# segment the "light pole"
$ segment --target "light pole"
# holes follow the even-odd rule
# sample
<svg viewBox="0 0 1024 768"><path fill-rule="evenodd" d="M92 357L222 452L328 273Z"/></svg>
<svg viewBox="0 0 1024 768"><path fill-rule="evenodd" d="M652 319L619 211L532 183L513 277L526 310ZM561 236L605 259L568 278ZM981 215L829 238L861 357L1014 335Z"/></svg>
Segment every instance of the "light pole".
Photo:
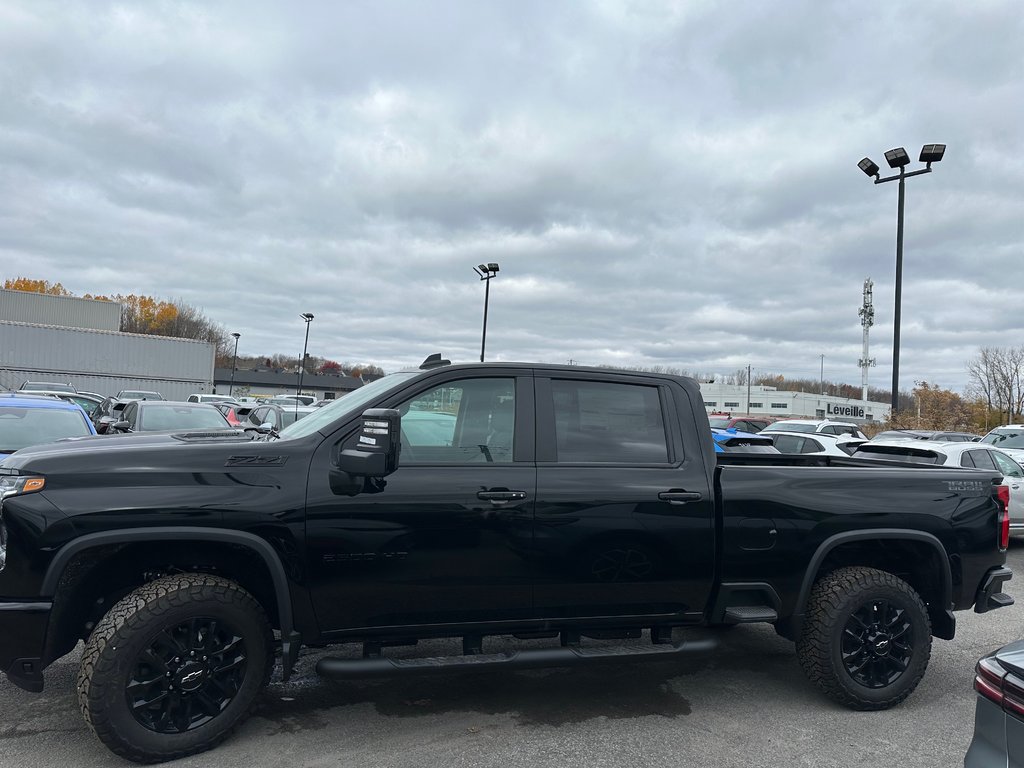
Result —
<svg viewBox="0 0 1024 768"><path fill-rule="evenodd" d="M229 397L233 391L233 383L237 362L237 355L238 341L241 334L237 332L234 332L230 335L235 338L234 347L233 361L229 387Z"/></svg>
<svg viewBox="0 0 1024 768"><path fill-rule="evenodd" d="M923 146L918 161L926 164L925 168L907 173L905 168L911 161L906 151L902 146L885 152L885 157L890 168L899 169L899 174L883 178L879 174L879 168L873 161L866 157L858 163L858 167L867 175L874 178L874 185L899 180L896 254L894 330L891 406L890 420L896 415L899 405L899 366L903 251L905 179L914 176L930 173L932 163L942 161L946 144L928 144Z"/></svg>
<svg viewBox="0 0 1024 768"><path fill-rule="evenodd" d="M310 313L303 313L299 316L306 322L305 338L302 356L299 367L298 387L296 394L301 394L302 384L308 340L310 323L314 319L314 315ZM299 403L299 399L296 399L296 408Z"/></svg>
<svg viewBox="0 0 1024 768"><path fill-rule="evenodd" d="M484 362L489 298L489 282L499 271L499 267L498 263L493 263L481 264L473 268L481 280L485 282L485 297L483 319L483 325L481 347L480 362Z"/></svg>

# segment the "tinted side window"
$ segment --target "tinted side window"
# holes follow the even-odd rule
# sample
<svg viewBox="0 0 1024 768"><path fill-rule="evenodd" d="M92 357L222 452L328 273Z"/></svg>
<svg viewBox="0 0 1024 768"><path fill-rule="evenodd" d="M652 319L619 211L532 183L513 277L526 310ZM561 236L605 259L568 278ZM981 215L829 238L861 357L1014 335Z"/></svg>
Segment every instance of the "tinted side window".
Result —
<svg viewBox="0 0 1024 768"><path fill-rule="evenodd" d="M1024 477L1024 469L1012 459L1002 453L991 452L991 457L994 461L999 471L1006 476L1019 478Z"/></svg>
<svg viewBox="0 0 1024 768"><path fill-rule="evenodd" d="M508 463L513 461L515 413L515 380L511 378L481 378L450 382L422 393L398 406L401 414L402 463L468 463L485 462Z"/></svg>
<svg viewBox="0 0 1024 768"><path fill-rule="evenodd" d="M974 463L977 468L995 470L996 468L988 451L969 451L968 453L974 461Z"/></svg>
<svg viewBox="0 0 1024 768"><path fill-rule="evenodd" d="M805 439L799 437L787 435L779 435L773 437L774 444L781 453L792 454L800 453Z"/></svg>
<svg viewBox="0 0 1024 768"><path fill-rule="evenodd" d="M653 386L568 380L551 380L554 410L557 460L561 462L592 462L626 464L664 463L668 461L665 421L658 388Z"/></svg>
<svg viewBox="0 0 1024 768"><path fill-rule="evenodd" d="M972 452L966 452L961 455L960 466L967 468L976 468L976 465L972 457Z"/></svg>
<svg viewBox="0 0 1024 768"><path fill-rule="evenodd" d="M803 453L812 453L824 451L824 447L818 441L808 437L804 442L802 450Z"/></svg>

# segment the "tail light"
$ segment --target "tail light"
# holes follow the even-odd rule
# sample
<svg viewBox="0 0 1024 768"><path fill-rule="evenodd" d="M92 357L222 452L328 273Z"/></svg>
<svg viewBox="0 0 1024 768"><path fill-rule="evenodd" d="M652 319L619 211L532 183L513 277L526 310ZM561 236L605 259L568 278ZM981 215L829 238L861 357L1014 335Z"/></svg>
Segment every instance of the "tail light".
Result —
<svg viewBox="0 0 1024 768"><path fill-rule="evenodd" d="M1024 718L1024 679L1006 671L994 657L987 657L980 660L976 667L976 675L974 681L974 688L980 695L998 705L1005 711L1014 715Z"/></svg>
<svg viewBox="0 0 1024 768"><path fill-rule="evenodd" d="M1001 504L1002 509L1000 518L999 533L999 550L1005 550L1008 548L1010 532L1010 518L1009 514L1010 492L1010 488L1004 485L998 485L996 489L997 498Z"/></svg>

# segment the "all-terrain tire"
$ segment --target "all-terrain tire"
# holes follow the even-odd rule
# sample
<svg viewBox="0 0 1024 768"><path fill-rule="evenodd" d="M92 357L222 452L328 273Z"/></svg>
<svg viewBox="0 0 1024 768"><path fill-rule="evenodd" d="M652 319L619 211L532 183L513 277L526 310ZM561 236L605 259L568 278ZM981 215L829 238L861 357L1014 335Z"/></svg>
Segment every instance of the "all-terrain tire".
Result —
<svg viewBox="0 0 1024 768"><path fill-rule="evenodd" d="M131 592L108 611L87 640L77 681L78 701L85 720L100 740L114 753L138 763L162 762L208 750L226 738L249 711L255 699L270 677L274 661L272 632L263 608L249 593L230 580L208 574L190 573L161 577ZM142 707L140 701L152 698L156 703Z"/></svg>
<svg viewBox="0 0 1024 768"><path fill-rule="evenodd" d="M931 625L926 606L913 588L893 574L868 567L843 567L823 576L812 588L797 646L798 657L806 676L834 701L856 710L880 710L895 706L912 693L926 671L931 649Z"/></svg>

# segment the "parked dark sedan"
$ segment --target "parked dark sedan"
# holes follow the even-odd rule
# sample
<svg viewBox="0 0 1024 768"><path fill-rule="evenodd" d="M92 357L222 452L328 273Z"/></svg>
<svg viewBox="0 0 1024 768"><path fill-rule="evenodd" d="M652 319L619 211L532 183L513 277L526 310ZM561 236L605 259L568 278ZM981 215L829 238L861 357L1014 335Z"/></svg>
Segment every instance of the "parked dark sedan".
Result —
<svg viewBox="0 0 1024 768"><path fill-rule="evenodd" d="M216 408L209 404L166 401L136 400L128 402L125 406L120 420L110 426L109 431L122 433L183 430L206 430L231 429L230 423Z"/></svg>
<svg viewBox="0 0 1024 768"><path fill-rule="evenodd" d="M245 405L232 402L216 402L210 404L215 408L222 413L232 427L239 428L249 426L248 417L255 407L254 405Z"/></svg>
<svg viewBox="0 0 1024 768"><path fill-rule="evenodd" d="M245 426L247 428L256 428L269 423L274 431L278 431L317 410L316 407L290 404L284 406L273 404L266 404L254 408L248 415Z"/></svg>
<svg viewBox="0 0 1024 768"><path fill-rule="evenodd" d="M97 434L107 434L110 430L111 425L121 420L124 407L128 404L129 401L121 400L113 396L103 399L93 411L90 416L96 430Z"/></svg>
<svg viewBox="0 0 1024 768"><path fill-rule="evenodd" d="M976 705L974 736L964 762L965 768L990 768L994 766L1024 766L1024 641L1016 641L982 658L977 664L974 687L978 694Z"/></svg>

